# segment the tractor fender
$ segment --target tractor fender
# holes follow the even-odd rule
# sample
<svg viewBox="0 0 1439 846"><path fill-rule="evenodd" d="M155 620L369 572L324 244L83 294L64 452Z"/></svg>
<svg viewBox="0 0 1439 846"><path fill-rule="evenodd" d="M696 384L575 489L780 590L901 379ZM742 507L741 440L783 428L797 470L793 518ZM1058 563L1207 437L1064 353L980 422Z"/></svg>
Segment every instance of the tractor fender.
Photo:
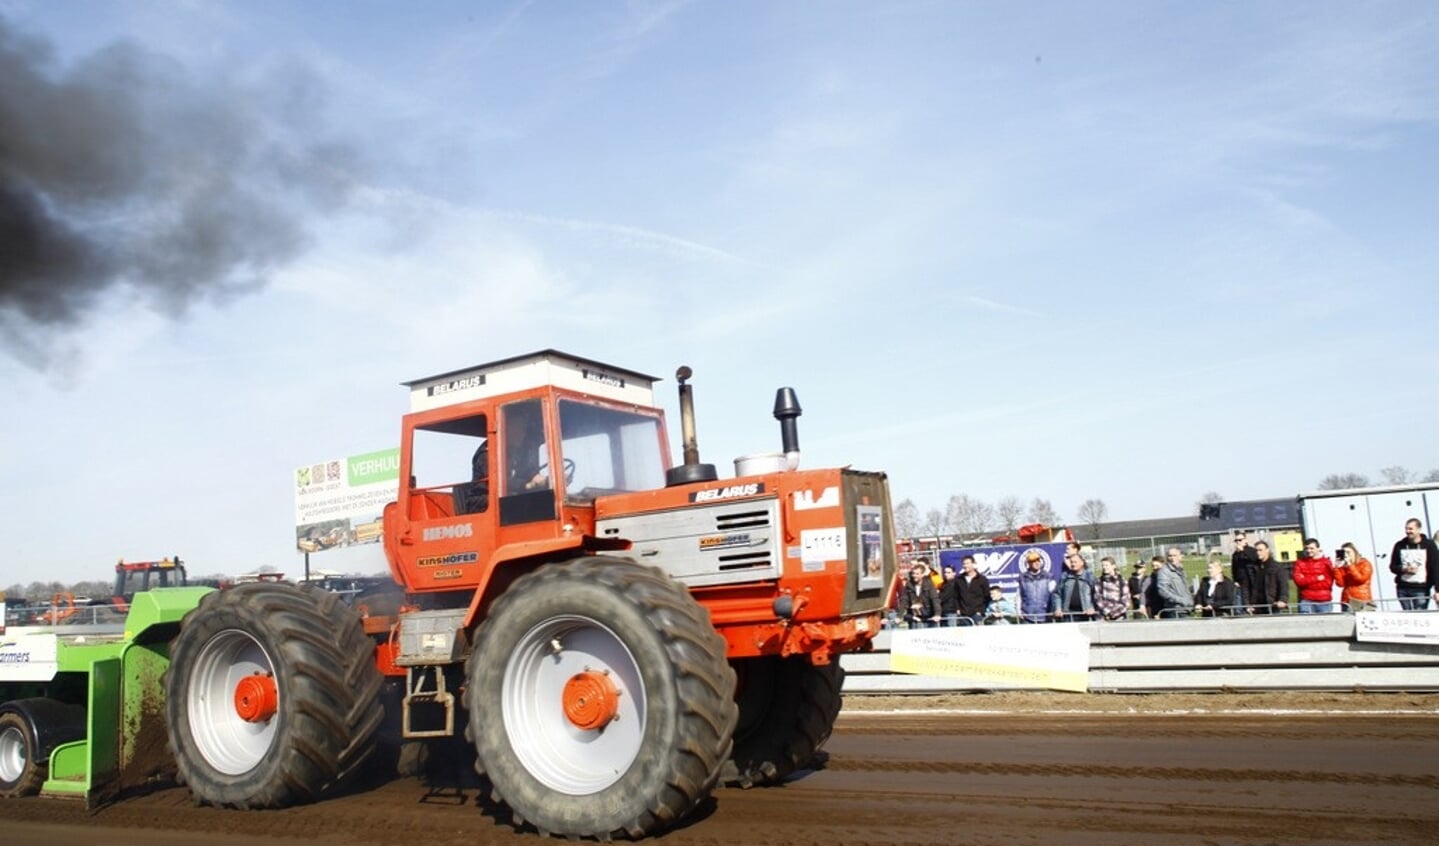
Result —
<svg viewBox="0 0 1439 846"><path fill-rule="evenodd" d="M497 549L491 559L483 579L477 584L462 627L469 630L479 621L482 611L493 598L490 586L497 581L495 574L503 570L505 575L498 580L501 587L543 562L573 558L576 552L619 551L629 549L631 545L628 540L616 540L576 534L554 538L505 544Z"/></svg>
<svg viewBox="0 0 1439 846"><path fill-rule="evenodd" d="M48 763L49 757L54 748L62 744L85 738L87 733L87 714L84 706L66 703L51 698L37 697L12 700L0 705L0 715L7 713L16 713L23 719L31 735L30 740L36 759Z"/></svg>

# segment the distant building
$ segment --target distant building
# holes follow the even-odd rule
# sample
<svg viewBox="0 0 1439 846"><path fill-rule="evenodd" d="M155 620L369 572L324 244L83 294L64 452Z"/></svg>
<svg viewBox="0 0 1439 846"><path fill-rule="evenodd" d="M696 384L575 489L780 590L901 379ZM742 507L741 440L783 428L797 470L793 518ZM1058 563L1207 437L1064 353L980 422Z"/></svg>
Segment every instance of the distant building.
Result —
<svg viewBox="0 0 1439 846"><path fill-rule="evenodd" d="M1098 525L1071 525L1070 530L1081 543L1098 547L1119 548L1151 555L1158 554L1170 546L1177 546L1192 555L1205 555L1217 549L1227 556L1233 551L1233 535L1242 530L1249 534L1250 543L1260 539L1269 540L1281 561L1293 558L1288 548L1300 523L1297 501L1292 498L1213 503L1202 506L1200 515L1102 523Z"/></svg>
<svg viewBox="0 0 1439 846"><path fill-rule="evenodd" d="M1205 555L1219 550L1227 557L1233 550L1233 537L1236 531L1246 531L1251 543L1262 539L1269 542L1277 558L1284 561L1294 560L1301 545L1299 507L1294 497L1205 504L1199 515L1086 524L1068 525L1069 536L1083 545L1111 550L1125 550L1135 560L1162 553L1169 547L1177 546L1190 555ZM960 539L957 535L928 536L901 540L901 553L917 554L970 546L986 546L1002 542L1036 542L1035 537L1003 539L1003 530ZM1044 540L1062 539L1063 529L1048 530Z"/></svg>

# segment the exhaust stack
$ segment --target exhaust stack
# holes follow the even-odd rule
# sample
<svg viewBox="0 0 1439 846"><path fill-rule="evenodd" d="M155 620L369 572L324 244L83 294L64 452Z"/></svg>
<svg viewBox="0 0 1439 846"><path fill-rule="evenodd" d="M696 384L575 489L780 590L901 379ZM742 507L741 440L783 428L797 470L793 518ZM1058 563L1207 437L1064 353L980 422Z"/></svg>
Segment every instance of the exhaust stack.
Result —
<svg viewBox="0 0 1439 846"><path fill-rule="evenodd" d="M700 463L695 424L692 388L686 381L692 377L692 370L687 366L680 366L676 372L679 389L681 428L683 443L684 463L669 470L666 475L666 486L673 486L701 482L715 481L718 477L714 465Z"/></svg>
<svg viewBox="0 0 1439 846"><path fill-rule="evenodd" d="M792 471L798 468L800 457L797 422L802 413L796 392L791 387L783 387L777 390L774 406L773 415L780 422L781 428L782 448L788 469Z"/></svg>

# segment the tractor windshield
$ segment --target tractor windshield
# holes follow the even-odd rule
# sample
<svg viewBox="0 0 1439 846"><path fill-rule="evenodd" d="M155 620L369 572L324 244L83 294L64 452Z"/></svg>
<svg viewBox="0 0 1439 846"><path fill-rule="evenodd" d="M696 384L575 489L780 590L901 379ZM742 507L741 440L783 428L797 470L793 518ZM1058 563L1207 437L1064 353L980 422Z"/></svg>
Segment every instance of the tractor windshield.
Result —
<svg viewBox="0 0 1439 846"><path fill-rule="evenodd" d="M573 502L592 502L596 496L612 493L647 490L664 487L666 465L658 413L643 413L565 399L559 402L561 436L561 452L565 465L567 500Z"/></svg>

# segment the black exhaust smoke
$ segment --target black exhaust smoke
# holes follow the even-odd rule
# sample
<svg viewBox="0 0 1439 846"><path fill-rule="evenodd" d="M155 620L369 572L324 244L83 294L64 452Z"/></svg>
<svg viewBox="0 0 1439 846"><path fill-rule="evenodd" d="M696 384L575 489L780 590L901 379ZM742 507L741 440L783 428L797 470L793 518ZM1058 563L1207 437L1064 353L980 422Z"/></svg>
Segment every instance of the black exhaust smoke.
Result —
<svg viewBox="0 0 1439 846"><path fill-rule="evenodd" d="M20 32L0 16L0 342L13 357L38 370L52 362L54 335L81 324L110 292L136 298L163 314L178 318L196 301L219 301L263 287L272 272L304 250L310 236L302 221L318 212L332 212L349 201L358 158L349 145L326 139L316 121L324 100L314 76L292 67L246 83L197 78L173 59L121 42L62 66L48 43Z"/></svg>

